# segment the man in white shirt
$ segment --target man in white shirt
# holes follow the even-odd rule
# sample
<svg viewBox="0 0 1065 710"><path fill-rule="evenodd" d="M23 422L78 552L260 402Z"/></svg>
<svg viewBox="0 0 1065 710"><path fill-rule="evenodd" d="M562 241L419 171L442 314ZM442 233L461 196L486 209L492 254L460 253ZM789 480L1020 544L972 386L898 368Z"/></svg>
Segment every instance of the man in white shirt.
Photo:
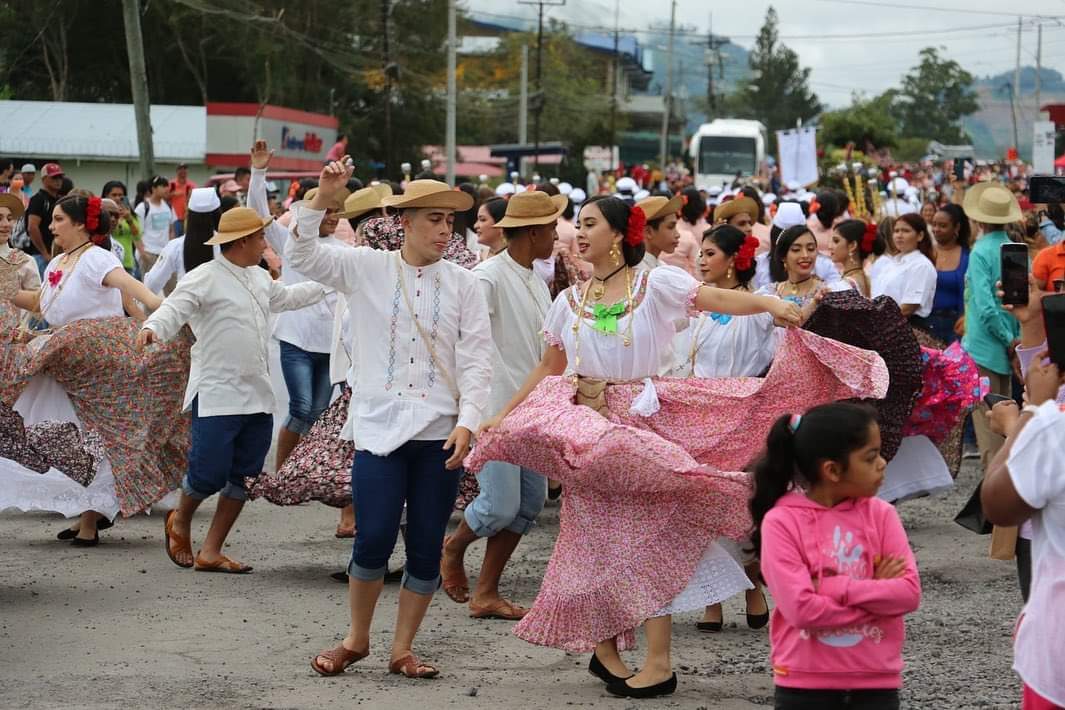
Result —
<svg viewBox="0 0 1065 710"><path fill-rule="evenodd" d="M325 300L302 309L282 314L277 320L273 334L279 340L281 369L289 398L289 412L279 432L275 467L280 470L291 453L329 404L333 386L330 376L330 353L332 346L332 327L337 299L334 291L329 288ZM247 206L265 218L271 216L266 185L266 175L273 152L261 138L253 146L250 157L252 168L247 194ZM343 188L333 196L319 227L319 237L331 245L346 246L334 236L349 192ZM283 257L285 243L288 239L288 230L272 221L265 227L265 236L270 246L279 257ZM310 280L283 261L282 281L290 286ZM294 219L316 192L313 188L306 193L305 200L292 204Z"/></svg>
<svg viewBox="0 0 1065 710"><path fill-rule="evenodd" d="M501 412L543 357L544 342L541 334L545 317L552 303L547 284L535 275L533 263L552 254L557 222L569 202L566 197L537 190L516 195L509 200L504 218L497 223L504 231L506 249L474 268L488 307L493 337L491 412ZM547 479L534 471L503 462L489 462L478 476L480 494L467 506L457 530L445 540L441 569L444 590L455 603L469 603L471 617L520 620L528 611L500 597L498 586L503 570L524 534L534 526L547 494ZM468 545L480 538L487 538L485 554L475 591L471 597L463 560Z"/></svg>
<svg viewBox="0 0 1065 710"><path fill-rule="evenodd" d="M636 203L644 212L646 217L645 236L645 255L641 265L648 269L653 269L660 265L660 254L673 254L680 243L681 236L677 228L679 211L683 204L683 196L677 195L672 197L664 196L650 196Z"/></svg>
<svg viewBox="0 0 1065 710"><path fill-rule="evenodd" d="M1065 676L1061 672L1061 660L1065 652L1065 592L1065 467L1062 462L1065 451L1065 417L1055 400L1065 378L1057 365L1043 362L1045 352L1032 361L1027 373L1026 392L1029 403L1019 415L1014 402L998 403L990 413L996 427L1009 433L1008 438L991 463L981 489L981 503L988 520L998 525L1015 526L1030 520L1032 527L1032 577L1030 593L1016 628L1014 644L1015 655L1014 668L1024 683L1022 706L1036 708L1065 707Z"/></svg>
<svg viewBox="0 0 1065 710"><path fill-rule="evenodd" d="M340 646L315 656L311 666L321 675L335 675L368 654L371 622L406 503L406 562L391 652L390 672L418 678L438 675L437 669L417 659L410 647L439 583L441 548L471 437L488 415L493 345L488 310L473 273L441 258L452 237L454 214L472 207L472 197L434 180L413 180L403 194L383 199L383 204L399 211L405 238L399 251L380 251L366 247L331 247L318 238L319 224L335 192L343 188L352 171L344 162L333 162L322 168L317 195L298 218L297 230L285 247L286 262L302 274L346 295L350 312L352 360L358 363L354 378L349 416L342 435L356 444L351 484L357 524L351 562L348 569L352 627Z"/></svg>
<svg viewBox="0 0 1065 710"><path fill-rule="evenodd" d="M272 414L275 404L268 368L269 313L303 308L324 298L325 290L316 282L283 287L258 266L266 246L263 228L269 221L247 208L235 208L222 215L217 232L206 244L221 246L221 256L189 272L144 325L137 338L138 347L173 338L186 323L196 335L184 405L192 414L189 464L178 507L165 516L166 553L178 566L203 571L246 573L252 568L226 557L221 549L246 500L244 478L259 475L272 438ZM221 494L212 522L200 552L193 558L190 537L191 517L202 501L215 493Z"/></svg>

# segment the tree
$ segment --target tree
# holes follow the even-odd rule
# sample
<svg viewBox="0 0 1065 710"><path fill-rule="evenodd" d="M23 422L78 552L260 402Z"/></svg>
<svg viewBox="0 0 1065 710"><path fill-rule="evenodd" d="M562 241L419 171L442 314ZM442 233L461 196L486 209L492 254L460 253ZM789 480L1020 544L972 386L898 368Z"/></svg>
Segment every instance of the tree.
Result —
<svg viewBox="0 0 1065 710"><path fill-rule="evenodd" d="M934 47L928 47L919 52L920 64L912 68L902 81L902 87L896 97L892 111L900 125L900 136L922 138L950 143L962 143L969 140L961 125L961 119L979 109L973 86L974 77L955 61L942 58Z"/></svg>
<svg viewBox="0 0 1065 710"><path fill-rule="evenodd" d="M820 113L822 107L815 93L810 90L808 83L811 69L800 66L798 55L791 49L779 43L778 26L778 15L771 5L748 61L752 77L741 85L738 98L745 114L750 117L760 120L769 128L771 145L775 145L774 131L794 127L798 119L806 121Z"/></svg>
<svg viewBox="0 0 1065 710"><path fill-rule="evenodd" d="M820 119L820 140L825 144L842 147L852 142L862 152L869 154L880 148L896 146L897 142L896 122L891 112L894 95L891 91L868 100L857 93L852 96L852 103L849 107L824 113Z"/></svg>

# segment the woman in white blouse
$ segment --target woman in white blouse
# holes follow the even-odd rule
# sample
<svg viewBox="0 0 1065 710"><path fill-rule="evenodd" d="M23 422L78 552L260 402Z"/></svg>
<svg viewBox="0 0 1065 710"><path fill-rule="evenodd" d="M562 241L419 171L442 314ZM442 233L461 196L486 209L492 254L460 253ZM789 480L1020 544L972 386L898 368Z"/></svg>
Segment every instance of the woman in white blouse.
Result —
<svg viewBox="0 0 1065 710"><path fill-rule="evenodd" d="M898 253L880 258L872 277L871 296L887 295L897 302L904 316L911 319L924 319L931 313L935 292L937 277L931 241L926 224L919 214L903 214L896 219L893 230L893 243Z"/></svg>

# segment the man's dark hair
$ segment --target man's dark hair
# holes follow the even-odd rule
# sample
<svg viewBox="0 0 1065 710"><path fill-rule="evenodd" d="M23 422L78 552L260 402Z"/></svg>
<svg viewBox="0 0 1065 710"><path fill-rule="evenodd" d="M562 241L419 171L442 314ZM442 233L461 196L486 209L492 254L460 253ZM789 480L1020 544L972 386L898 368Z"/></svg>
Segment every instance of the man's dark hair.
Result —
<svg viewBox="0 0 1065 710"><path fill-rule="evenodd" d="M249 168L241 166L236 169L234 175L234 179L238 180L243 177L251 174L251 170Z"/></svg>

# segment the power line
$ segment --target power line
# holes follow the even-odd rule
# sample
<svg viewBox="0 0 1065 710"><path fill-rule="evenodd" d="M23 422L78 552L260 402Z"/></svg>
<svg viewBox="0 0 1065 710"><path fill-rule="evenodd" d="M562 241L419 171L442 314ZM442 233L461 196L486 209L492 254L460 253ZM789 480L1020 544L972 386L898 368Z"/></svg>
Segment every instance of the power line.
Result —
<svg viewBox="0 0 1065 710"><path fill-rule="evenodd" d="M906 9L929 11L947 12L961 14L977 14L981 15L1050 19L1065 19L1065 15L1043 14L1039 13L984 10L976 10L968 8L957 8L929 5L900 4L895 2L885 3L875 2L871 0L818 0L822 2L853 5L869 6L891 11Z"/></svg>

